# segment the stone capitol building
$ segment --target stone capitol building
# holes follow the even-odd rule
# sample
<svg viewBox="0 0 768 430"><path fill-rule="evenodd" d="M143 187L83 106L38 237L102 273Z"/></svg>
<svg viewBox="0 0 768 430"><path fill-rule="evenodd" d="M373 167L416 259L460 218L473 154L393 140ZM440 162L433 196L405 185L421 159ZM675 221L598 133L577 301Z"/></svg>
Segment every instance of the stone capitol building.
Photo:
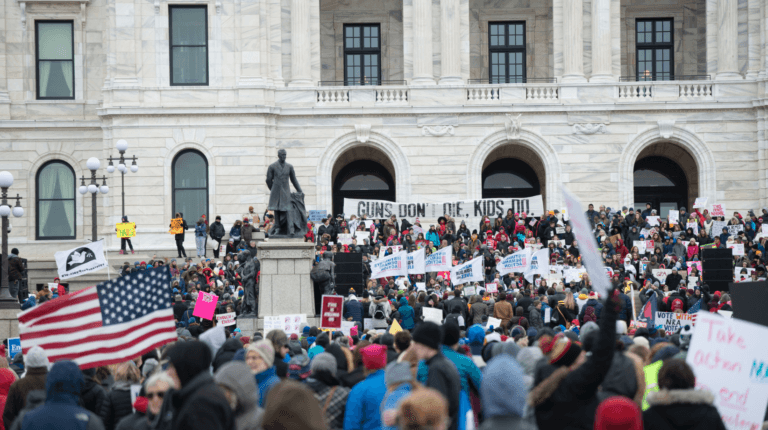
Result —
<svg viewBox="0 0 768 430"><path fill-rule="evenodd" d="M304 191L307 209L342 213L344 197L420 202L542 195L546 210L562 208L561 183L582 199L583 204L636 207L650 202L662 212L692 205L697 196L725 205L728 214L768 206L766 151L766 79L768 75L768 3L761 0L4 0L0 24L0 168L16 177L9 194L22 196L26 215L11 220L10 246L22 249L25 258L46 257L91 239L91 195L78 193L82 175L89 184L88 157L98 157L110 192L97 195L98 233L112 253L121 246L114 230L122 215L121 174L105 171L119 139L129 143L127 164L136 156L138 172L125 174L125 212L138 229L132 244L138 249L176 250L168 221L180 211L191 226L203 213L212 221L220 214L227 231L251 206L262 216L270 196L263 177L283 147ZM194 255L194 231L189 230L187 252Z"/></svg>

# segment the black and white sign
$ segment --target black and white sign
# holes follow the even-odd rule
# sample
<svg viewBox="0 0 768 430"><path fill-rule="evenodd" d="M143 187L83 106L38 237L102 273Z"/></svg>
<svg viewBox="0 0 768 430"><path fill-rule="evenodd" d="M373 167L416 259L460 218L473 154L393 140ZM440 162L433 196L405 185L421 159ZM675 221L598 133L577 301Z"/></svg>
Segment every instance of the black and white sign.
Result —
<svg viewBox="0 0 768 430"><path fill-rule="evenodd" d="M436 219L446 214L452 217L462 219L473 218L485 216L493 217L500 216L505 216L508 209L516 213L524 212L529 216L540 216L544 211L542 195L523 198L507 198L453 201L438 203L406 202L395 202L375 200L344 199L344 214L354 214L361 216L366 215L370 218L381 219L390 217L394 215L400 218L414 219L418 217L425 219Z"/></svg>
<svg viewBox="0 0 768 430"><path fill-rule="evenodd" d="M103 240L95 242L72 249L55 253L55 258L58 269L59 278L63 280L98 271L107 268L108 264L105 258L103 248Z"/></svg>

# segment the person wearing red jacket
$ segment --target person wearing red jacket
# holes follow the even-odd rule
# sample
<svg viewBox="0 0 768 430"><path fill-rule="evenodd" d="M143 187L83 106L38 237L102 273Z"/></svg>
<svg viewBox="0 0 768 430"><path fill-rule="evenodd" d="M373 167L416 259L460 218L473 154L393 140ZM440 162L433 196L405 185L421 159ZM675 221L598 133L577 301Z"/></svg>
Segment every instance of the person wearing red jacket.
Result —
<svg viewBox="0 0 768 430"><path fill-rule="evenodd" d="M56 277L55 279L54 277L54 283L57 283L56 287L58 296L61 297L67 294L66 289L64 286L60 284L60 278Z"/></svg>

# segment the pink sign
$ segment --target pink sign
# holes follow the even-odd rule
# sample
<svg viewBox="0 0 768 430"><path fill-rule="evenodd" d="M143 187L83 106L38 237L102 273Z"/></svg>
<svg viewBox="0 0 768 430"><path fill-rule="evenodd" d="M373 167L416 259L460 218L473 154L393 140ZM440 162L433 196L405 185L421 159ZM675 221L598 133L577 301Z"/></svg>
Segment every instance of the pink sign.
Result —
<svg viewBox="0 0 768 430"><path fill-rule="evenodd" d="M725 208L723 204L713 204L712 211L710 215L713 216L717 216L724 217L725 215Z"/></svg>
<svg viewBox="0 0 768 430"><path fill-rule="evenodd" d="M192 315L198 317L212 321L214 314L218 300L218 296L201 291L198 296L195 307Z"/></svg>

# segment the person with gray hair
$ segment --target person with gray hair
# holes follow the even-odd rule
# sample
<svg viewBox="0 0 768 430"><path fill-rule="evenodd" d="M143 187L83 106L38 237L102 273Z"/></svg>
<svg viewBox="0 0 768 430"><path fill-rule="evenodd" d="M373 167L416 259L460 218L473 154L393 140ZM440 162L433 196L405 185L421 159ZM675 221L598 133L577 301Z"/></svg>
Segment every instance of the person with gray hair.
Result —
<svg viewBox="0 0 768 430"><path fill-rule="evenodd" d="M144 412L138 409L136 411L120 420L114 430L150 430L152 427L151 423L155 420L156 416L160 413L165 395L169 389L173 388L174 382L172 378L164 372L160 372L152 375L145 381L143 390L144 396L147 400L146 409Z"/></svg>
<svg viewBox="0 0 768 430"><path fill-rule="evenodd" d="M324 352L315 356L311 363L311 373L310 377L306 379L306 384L313 392L326 419L328 429L333 430L339 430L343 429L345 409L350 388L342 387L340 381L336 378L337 364L336 358L330 353Z"/></svg>

